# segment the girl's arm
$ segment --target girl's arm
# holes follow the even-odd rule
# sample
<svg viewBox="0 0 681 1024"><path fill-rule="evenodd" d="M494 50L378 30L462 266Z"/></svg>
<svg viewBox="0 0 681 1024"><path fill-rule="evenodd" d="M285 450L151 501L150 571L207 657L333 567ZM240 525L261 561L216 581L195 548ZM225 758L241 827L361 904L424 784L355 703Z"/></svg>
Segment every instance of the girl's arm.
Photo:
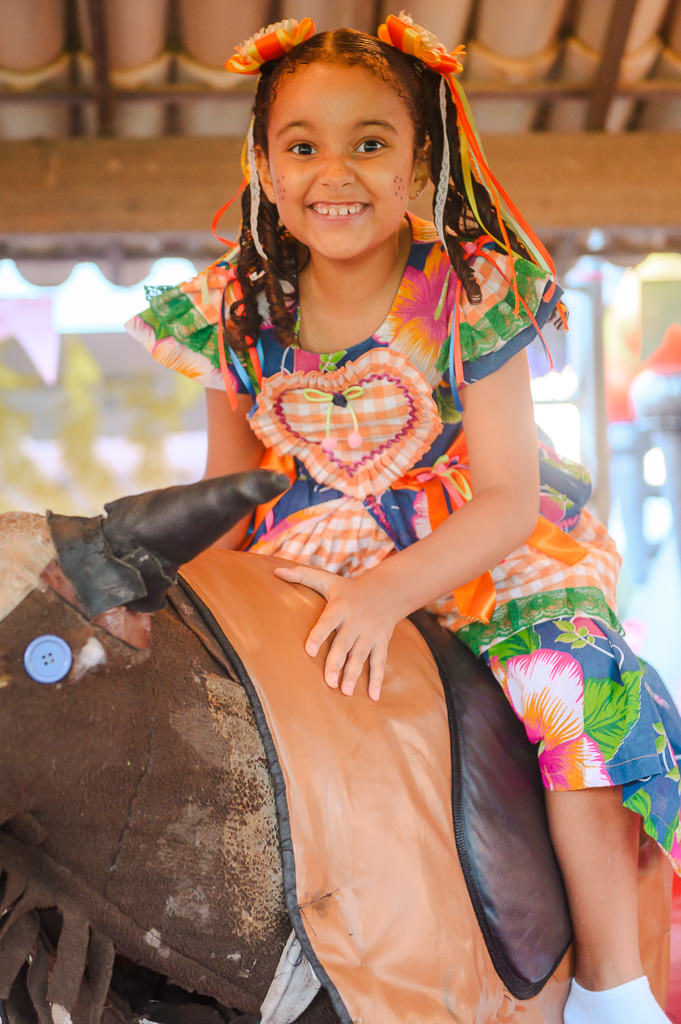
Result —
<svg viewBox="0 0 681 1024"><path fill-rule="evenodd" d="M526 353L519 352L494 373L462 390L464 428L469 452L473 498L455 512L430 535L388 558L359 577L344 579L313 569L276 570L283 578L313 587L327 598L327 606L310 633L305 648L312 656L335 629L335 635L325 663L325 677L328 684L337 686L342 672L343 692L351 694L366 659L370 662L370 696L378 700L390 636L398 620L489 570L528 538L536 524L539 507L539 477L536 433Z"/></svg>
<svg viewBox="0 0 681 1024"><path fill-rule="evenodd" d="M211 388L206 390L207 432L208 439L207 456L204 478L240 472L258 467L264 448L249 427L246 417L252 405L252 398L247 395L237 395L238 408L232 411L225 392ZM234 549L239 547L245 537L250 517L247 516L218 540L214 546L220 548Z"/></svg>
<svg viewBox="0 0 681 1024"><path fill-rule="evenodd" d="M405 615L492 568L527 539L534 529L539 511L539 474L537 438L526 353L522 350L491 375L462 389L463 422L470 463L473 497L432 533L373 570L388 586L403 583L400 596Z"/></svg>

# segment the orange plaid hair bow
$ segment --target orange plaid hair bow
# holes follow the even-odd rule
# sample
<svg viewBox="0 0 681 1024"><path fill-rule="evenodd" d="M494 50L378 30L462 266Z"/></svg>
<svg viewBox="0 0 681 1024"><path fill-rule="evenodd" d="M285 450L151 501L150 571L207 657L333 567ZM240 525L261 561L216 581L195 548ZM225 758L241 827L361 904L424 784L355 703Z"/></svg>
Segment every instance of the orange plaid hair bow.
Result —
<svg viewBox="0 0 681 1024"><path fill-rule="evenodd" d="M314 21L306 17L299 22L295 19L287 19L265 27L235 48L235 54L225 63L225 67L232 72L251 75L259 73L262 65L269 61L279 59L296 46L310 38L315 32Z"/></svg>
<svg viewBox="0 0 681 1024"><path fill-rule="evenodd" d="M453 52L448 52L443 44L428 30L414 23L408 15L402 13L398 16L389 15L385 23L380 26L377 34L381 41L417 58L433 70L443 74L455 74L463 71L463 66L459 58L465 55L465 45L460 45Z"/></svg>

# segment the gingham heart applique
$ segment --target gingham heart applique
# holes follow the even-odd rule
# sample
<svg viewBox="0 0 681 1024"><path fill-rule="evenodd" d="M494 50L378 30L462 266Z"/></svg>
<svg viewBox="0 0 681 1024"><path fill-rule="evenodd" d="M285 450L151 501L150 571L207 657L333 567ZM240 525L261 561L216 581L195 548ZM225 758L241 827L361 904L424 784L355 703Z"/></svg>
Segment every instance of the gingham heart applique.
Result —
<svg viewBox="0 0 681 1024"><path fill-rule="evenodd" d="M407 471L426 452L440 432L442 424L428 383L403 354L387 347L377 347L332 372L312 371L276 374L265 379L249 422L259 439L282 455L292 455L299 459L315 481L360 499L384 491Z"/></svg>

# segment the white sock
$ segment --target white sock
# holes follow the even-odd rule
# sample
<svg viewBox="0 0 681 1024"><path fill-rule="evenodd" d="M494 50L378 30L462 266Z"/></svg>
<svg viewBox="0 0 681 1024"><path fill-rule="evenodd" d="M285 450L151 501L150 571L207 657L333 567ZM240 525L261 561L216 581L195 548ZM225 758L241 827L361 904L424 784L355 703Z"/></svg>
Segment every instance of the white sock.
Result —
<svg viewBox="0 0 681 1024"><path fill-rule="evenodd" d="M584 989L573 979L564 1011L564 1024L672 1024L652 995L647 977L645 976L607 990L595 991Z"/></svg>

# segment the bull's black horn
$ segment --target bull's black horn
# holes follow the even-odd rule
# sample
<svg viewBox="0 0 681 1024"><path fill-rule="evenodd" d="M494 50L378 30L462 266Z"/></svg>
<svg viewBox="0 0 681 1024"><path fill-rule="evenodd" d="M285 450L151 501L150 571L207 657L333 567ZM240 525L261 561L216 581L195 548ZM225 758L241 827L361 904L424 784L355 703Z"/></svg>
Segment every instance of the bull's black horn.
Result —
<svg viewBox="0 0 681 1024"><path fill-rule="evenodd" d="M288 477L262 470L252 471L204 480L188 485L172 487L122 498L106 505L107 519L48 515L48 521L63 570L75 587L82 605L91 617L119 604L138 611L154 611L161 607L179 566L195 557L260 504L269 501L289 486Z"/></svg>
<svg viewBox="0 0 681 1024"><path fill-rule="evenodd" d="M128 603L129 608L141 611L155 611L162 605L167 590L179 566L189 561L214 542L258 505L269 501L289 486L288 477L263 470L253 470L238 474L202 480L194 484L167 488L122 498L106 505L107 518L103 523L103 534L114 555L138 569L144 579L147 589L147 597Z"/></svg>

